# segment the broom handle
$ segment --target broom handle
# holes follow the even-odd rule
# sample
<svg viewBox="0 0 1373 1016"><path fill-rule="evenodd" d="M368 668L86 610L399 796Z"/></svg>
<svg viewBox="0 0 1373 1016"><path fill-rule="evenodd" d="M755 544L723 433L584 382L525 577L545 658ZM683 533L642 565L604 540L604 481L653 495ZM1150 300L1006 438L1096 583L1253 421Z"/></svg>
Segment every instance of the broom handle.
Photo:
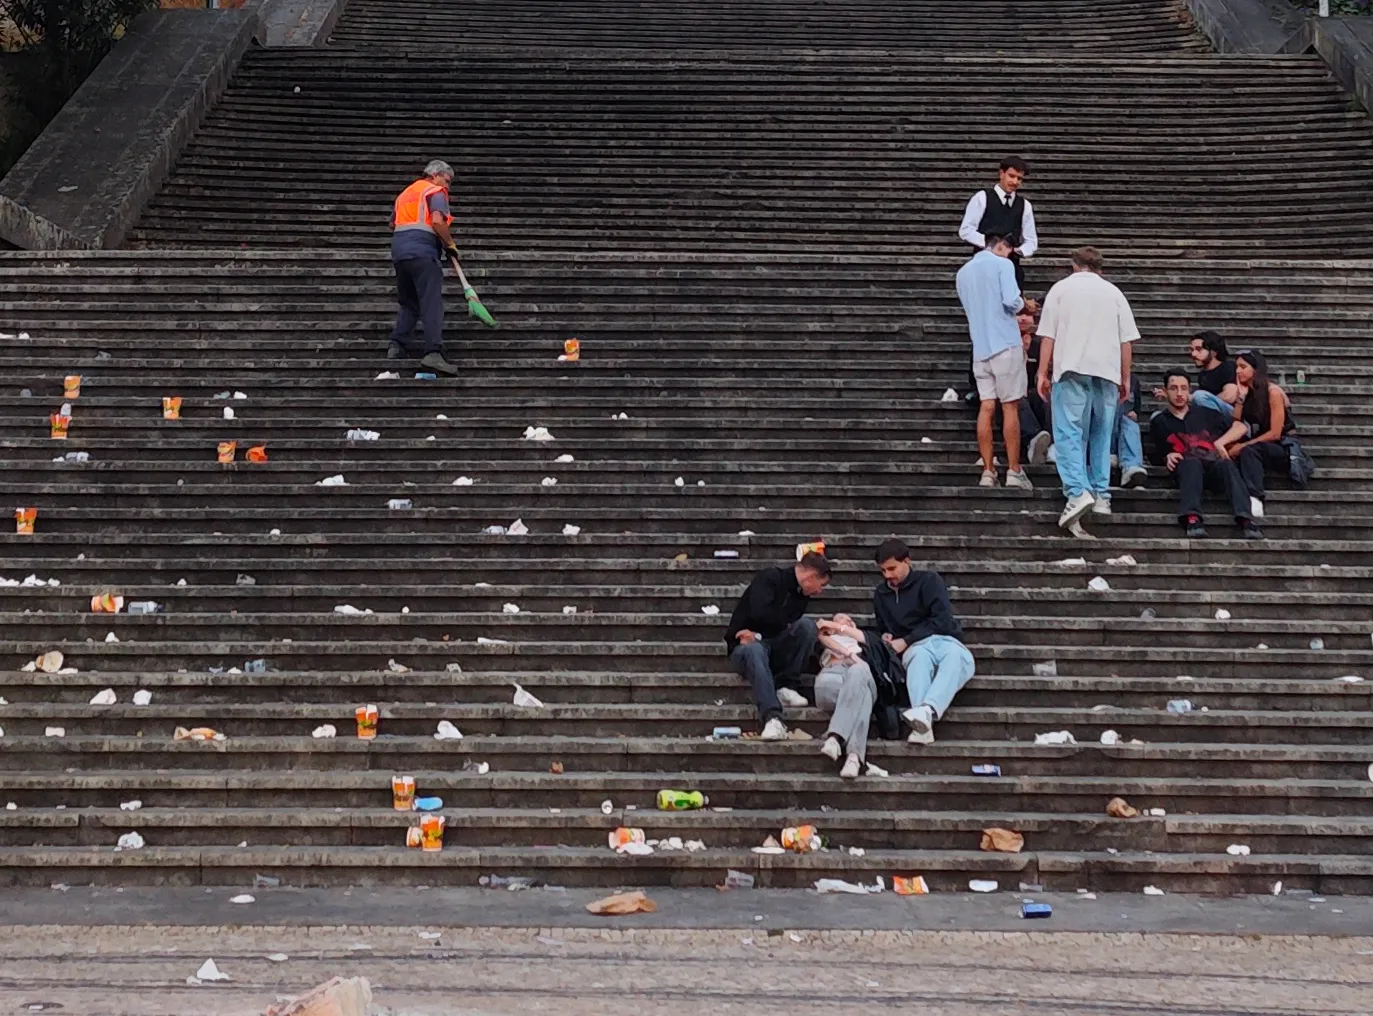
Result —
<svg viewBox="0 0 1373 1016"><path fill-rule="evenodd" d="M456 272L460 282L464 290L471 289L470 285L457 258L450 255L450 261Z"/></svg>

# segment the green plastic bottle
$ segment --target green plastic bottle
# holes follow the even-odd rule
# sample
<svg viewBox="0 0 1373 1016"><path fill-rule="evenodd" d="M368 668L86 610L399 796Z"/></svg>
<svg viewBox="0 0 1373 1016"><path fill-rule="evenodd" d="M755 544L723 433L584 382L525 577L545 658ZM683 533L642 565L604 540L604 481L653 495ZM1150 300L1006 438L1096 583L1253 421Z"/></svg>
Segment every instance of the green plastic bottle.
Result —
<svg viewBox="0 0 1373 1016"><path fill-rule="evenodd" d="M708 798L700 792L664 789L658 792L657 799L658 809L664 811L678 811L697 810L705 807L708 803Z"/></svg>

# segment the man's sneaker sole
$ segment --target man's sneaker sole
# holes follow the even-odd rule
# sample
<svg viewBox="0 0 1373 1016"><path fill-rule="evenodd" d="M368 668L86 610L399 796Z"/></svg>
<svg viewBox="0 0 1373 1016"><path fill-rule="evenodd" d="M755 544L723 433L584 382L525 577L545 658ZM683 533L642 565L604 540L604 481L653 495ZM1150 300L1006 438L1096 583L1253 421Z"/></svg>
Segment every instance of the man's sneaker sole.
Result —
<svg viewBox="0 0 1373 1016"><path fill-rule="evenodd" d="M1028 448L1028 460L1030 464L1041 465L1046 463L1049 449L1052 445L1052 435L1046 431L1042 431L1030 440Z"/></svg>
<svg viewBox="0 0 1373 1016"><path fill-rule="evenodd" d="M1086 514L1090 511L1094 501L1088 500L1082 503L1079 508L1071 511L1066 507L1059 520L1059 528L1069 529L1073 523L1077 522Z"/></svg>

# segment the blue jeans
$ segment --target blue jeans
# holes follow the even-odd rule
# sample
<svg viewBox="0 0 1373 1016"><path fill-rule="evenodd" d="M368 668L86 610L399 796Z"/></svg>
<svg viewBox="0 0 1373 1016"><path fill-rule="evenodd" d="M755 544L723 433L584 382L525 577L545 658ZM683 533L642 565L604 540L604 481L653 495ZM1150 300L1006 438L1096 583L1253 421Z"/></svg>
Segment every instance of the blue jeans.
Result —
<svg viewBox="0 0 1373 1016"><path fill-rule="evenodd" d="M1052 418L1058 470L1065 496L1070 499L1087 492L1099 499L1110 501L1109 487L1111 443L1114 421L1119 400L1119 386L1103 378L1066 372L1052 388Z"/></svg>
<svg viewBox="0 0 1373 1016"><path fill-rule="evenodd" d="M959 639L949 636L938 635L924 639L908 647L902 658L907 671L907 684L911 706L930 705L937 719L942 717L958 692L971 680L975 672L975 661L970 651Z"/></svg>
<svg viewBox="0 0 1373 1016"><path fill-rule="evenodd" d="M1233 418L1234 406L1225 402L1217 395L1208 391L1198 389L1191 394L1191 404L1212 409L1222 414L1228 419Z"/></svg>
<svg viewBox="0 0 1373 1016"><path fill-rule="evenodd" d="M1140 426L1136 420L1132 419L1125 412L1117 412L1112 445L1114 454L1118 457L1121 471L1143 466L1143 455Z"/></svg>

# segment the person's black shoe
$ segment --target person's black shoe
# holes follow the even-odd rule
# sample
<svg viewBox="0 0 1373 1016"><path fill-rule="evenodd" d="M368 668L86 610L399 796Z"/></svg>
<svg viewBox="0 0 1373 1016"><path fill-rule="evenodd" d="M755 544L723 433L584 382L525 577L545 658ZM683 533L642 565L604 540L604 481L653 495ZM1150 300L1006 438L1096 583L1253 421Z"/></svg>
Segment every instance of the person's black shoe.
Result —
<svg viewBox="0 0 1373 1016"><path fill-rule="evenodd" d="M441 353L435 352L424 355L420 361L421 365L434 371L456 376L459 372L457 366L447 361Z"/></svg>
<svg viewBox="0 0 1373 1016"><path fill-rule="evenodd" d="M404 352L402 347L399 343L392 341L388 347L386 356L388 360L396 360L402 358Z"/></svg>
<svg viewBox="0 0 1373 1016"><path fill-rule="evenodd" d="M1187 517L1185 522L1186 534L1188 538L1196 539L1205 538L1207 533L1200 517L1196 515L1192 515Z"/></svg>
<svg viewBox="0 0 1373 1016"><path fill-rule="evenodd" d="M1260 540L1265 539L1265 535L1261 527L1254 521L1250 519L1240 520L1241 533L1243 538L1249 540Z"/></svg>

